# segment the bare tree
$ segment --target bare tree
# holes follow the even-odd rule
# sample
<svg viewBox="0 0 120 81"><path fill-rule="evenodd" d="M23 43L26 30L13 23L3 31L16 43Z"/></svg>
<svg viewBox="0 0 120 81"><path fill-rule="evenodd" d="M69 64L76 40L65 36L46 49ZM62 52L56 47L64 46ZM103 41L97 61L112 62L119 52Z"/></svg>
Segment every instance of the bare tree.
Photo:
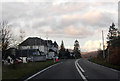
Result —
<svg viewBox="0 0 120 81"><path fill-rule="evenodd" d="M17 47L24 39L25 35L25 31L21 29L20 29L18 33L20 34L16 35L13 35L12 39L13 37L14 39L13 38L11 42L13 43L11 43L13 47L17 48Z"/></svg>
<svg viewBox="0 0 120 81"><path fill-rule="evenodd" d="M3 21L0 23L0 35L1 39L0 39L2 51L2 56L3 60L5 56L5 52L9 47L10 43L12 34L11 35L10 28L9 29L10 25L7 23L9 22Z"/></svg>

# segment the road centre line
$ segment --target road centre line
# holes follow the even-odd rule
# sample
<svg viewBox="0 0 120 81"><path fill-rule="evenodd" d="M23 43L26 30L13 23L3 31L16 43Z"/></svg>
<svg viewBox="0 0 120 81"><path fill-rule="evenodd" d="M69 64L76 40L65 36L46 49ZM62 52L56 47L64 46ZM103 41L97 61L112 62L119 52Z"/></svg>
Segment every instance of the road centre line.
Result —
<svg viewBox="0 0 120 81"><path fill-rule="evenodd" d="M75 65L77 70L81 76L84 81L88 81L86 78L79 69L77 65L79 59L78 58L75 62Z"/></svg>
<svg viewBox="0 0 120 81"><path fill-rule="evenodd" d="M25 81L27 81L31 79L41 73L47 70L52 67L61 63L63 63L61 62L59 63L57 63L50 66L38 72L24 80Z"/></svg>
<svg viewBox="0 0 120 81"><path fill-rule="evenodd" d="M78 67L80 68L82 72L85 72L79 64L77 62Z"/></svg>

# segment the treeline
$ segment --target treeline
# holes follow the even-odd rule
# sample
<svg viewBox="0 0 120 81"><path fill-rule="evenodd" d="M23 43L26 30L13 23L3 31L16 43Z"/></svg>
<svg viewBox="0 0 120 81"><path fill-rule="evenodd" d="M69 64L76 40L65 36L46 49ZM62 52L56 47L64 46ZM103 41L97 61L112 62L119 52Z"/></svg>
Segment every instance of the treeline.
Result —
<svg viewBox="0 0 120 81"><path fill-rule="evenodd" d="M74 49L70 51L68 50L70 49L65 49L63 41L62 41L59 52L59 58L62 59L74 59L81 58L81 54L80 49L79 42L76 40L74 44Z"/></svg>
<svg viewBox="0 0 120 81"><path fill-rule="evenodd" d="M59 58L61 59L63 59L74 58L70 56L70 53L68 49L65 49L63 41L62 41L59 52Z"/></svg>
<svg viewBox="0 0 120 81"><path fill-rule="evenodd" d="M114 23L112 23L112 24L109 28L109 30L107 36L107 41L108 39L107 43L107 47L104 51L105 51L105 57L103 57L103 51L104 50L100 50L99 49L98 54L97 58L99 59L103 59L102 60L104 59L104 61L108 62L108 63L116 65L120 65L120 31L116 28Z"/></svg>

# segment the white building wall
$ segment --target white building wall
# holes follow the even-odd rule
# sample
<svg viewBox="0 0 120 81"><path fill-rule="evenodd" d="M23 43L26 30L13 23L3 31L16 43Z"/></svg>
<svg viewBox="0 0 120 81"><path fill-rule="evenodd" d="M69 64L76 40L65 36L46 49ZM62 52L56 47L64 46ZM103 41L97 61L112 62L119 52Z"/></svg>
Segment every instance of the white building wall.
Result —
<svg viewBox="0 0 120 81"><path fill-rule="evenodd" d="M48 49L46 45L44 48L44 52L46 55L49 49Z"/></svg>
<svg viewBox="0 0 120 81"><path fill-rule="evenodd" d="M44 52L44 46L39 46L39 50L42 52Z"/></svg>
<svg viewBox="0 0 120 81"><path fill-rule="evenodd" d="M30 46L20 46L20 49L30 49Z"/></svg>
<svg viewBox="0 0 120 81"><path fill-rule="evenodd" d="M20 46L20 49L39 49L42 53L43 51L43 55L46 55L46 57L48 57L51 56L49 57L54 56L53 52L51 53L48 53L48 56L47 53L48 52L49 52L49 49L51 49L57 52L58 54L58 48L57 48L52 45L52 46L48 44L48 47L43 45L38 45L34 46L36 45L32 46Z"/></svg>
<svg viewBox="0 0 120 81"><path fill-rule="evenodd" d="M18 48L23 49L39 49L39 46L21 46Z"/></svg>
<svg viewBox="0 0 120 81"><path fill-rule="evenodd" d="M49 52L48 57L48 59L53 59L54 55L55 56L54 52Z"/></svg>
<svg viewBox="0 0 120 81"><path fill-rule="evenodd" d="M32 49L39 49L39 46L32 46Z"/></svg>

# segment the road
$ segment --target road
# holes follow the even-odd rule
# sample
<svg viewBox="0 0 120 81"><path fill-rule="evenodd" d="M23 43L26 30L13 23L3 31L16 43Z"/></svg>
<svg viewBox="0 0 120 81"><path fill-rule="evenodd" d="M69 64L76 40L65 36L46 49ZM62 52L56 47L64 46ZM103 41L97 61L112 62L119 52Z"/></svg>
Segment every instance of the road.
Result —
<svg viewBox="0 0 120 81"><path fill-rule="evenodd" d="M42 72L41 72L35 76L29 79L29 80L38 79L79 79L83 81L96 80L109 80L118 81L118 78L120 81L120 72L116 70L111 69L106 67L104 67L100 65L98 65L88 61L87 59L82 59L83 58L79 59L73 59L61 60L61 62L50 68Z"/></svg>

